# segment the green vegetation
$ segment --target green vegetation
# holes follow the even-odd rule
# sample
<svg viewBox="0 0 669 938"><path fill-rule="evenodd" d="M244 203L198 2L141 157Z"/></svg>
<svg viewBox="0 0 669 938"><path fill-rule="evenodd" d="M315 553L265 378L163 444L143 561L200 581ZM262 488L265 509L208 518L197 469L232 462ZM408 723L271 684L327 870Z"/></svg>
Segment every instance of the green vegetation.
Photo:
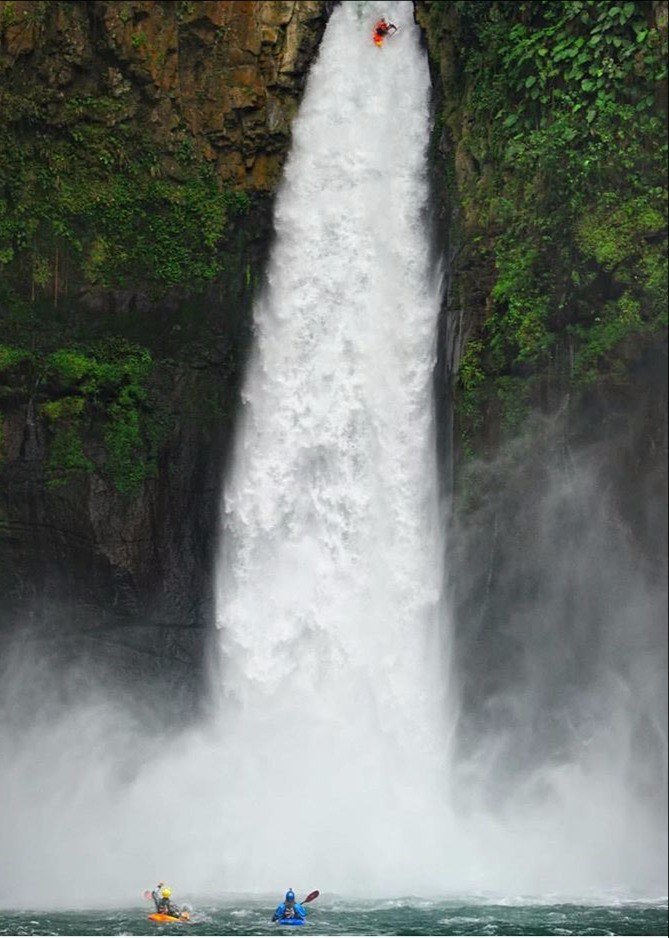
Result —
<svg viewBox="0 0 669 938"><path fill-rule="evenodd" d="M168 417L150 392L150 378L155 363L147 350L121 339L107 339L76 347L64 347L50 353L30 353L20 348L0 346L0 382L8 381L12 392L23 391L25 395L39 393L39 412L45 421L49 437L47 485L57 487L96 467L85 451L84 438L95 441L96 427L101 435L104 453L104 471L120 493L130 496L138 495L146 478L155 473L158 450L169 427Z"/></svg>
<svg viewBox="0 0 669 938"><path fill-rule="evenodd" d="M3 372L7 372L16 367L31 359L31 354L26 349L4 345L0 345L0 376Z"/></svg>
<svg viewBox="0 0 669 938"><path fill-rule="evenodd" d="M56 488L77 477L82 473L90 473L94 467L92 461L85 456L81 439L76 427L68 423L57 427L52 436L47 465L47 485L51 488Z"/></svg>
<svg viewBox="0 0 669 938"><path fill-rule="evenodd" d="M48 446L46 482L53 489L94 470L105 474L120 494L138 496L146 479L156 473L158 454L172 426L160 381L170 365L156 360L154 342L179 330L185 344L193 339L187 323L201 316L202 296L212 281L243 277L241 239L232 240L236 219L250 208L247 194L225 189L184 126L172 128L159 141L147 125L139 87L119 76L113 85L82 80L63 94L54 82L26 74L24 63L5 61L0 92L0 282L0 406L6 411L31 401L45 429ZM144 325L127 302L121 318L116 312L115 290L138 296L156 312ZM9 28L19 17L13 4L4 4L0 28ZM160 301L171 294L170 311L179 306L171 321L161 319ZM34 3L32 19L40 22L54 5ZM148 37L137 27L131 41L137 51L147 46ZM124 25L132 19L131 5L121 5L120 18ZM191 15L193 4L179 4L180 15ZM134 341L112 337L129 329ZM81 304L80 296L103 298L97 302Z"/></svg>
<svg viewBox="0 0 669 938"><path fill-rule="evenodd" d="M460 172L449 171L448 185L457 183L470 266L476 253L483 268L491 257L495 274L489 312L464 353L457 391L458 416L465 449L471 452L485 412L491 414L502 431L515 432L538 397L546 373L563 369L562 379L576 393L594 383L623 386L645 346L666 330L667 287L666 262L666 123L661 100L666 94L666 33L654 23L651 5L643 2L606 3L577 0L510 3L464 2L428 4L428 28L433 56L438 57L448 46L458 53L442 70L446 84L442 122L450 134Z"/></svg>
<svg viewBox="0 0 669 938"><path fill-rule="evenodd" d="M9 27L18 21L18 15L13 0L9 0L3 7L0 16L0 29Z"/></svg>
<svg viewBox="0 0 669 938"><path fill-rule="evenodd" d="M195 4L189 0L179 0L175 3L177 19L181 21L187 19L193 15L195 11Z"/></svg>
<svg viewBox="0 0 669 938"><path fill-rule="evenodd" d="M133 35L131 42L133 48L138 49L144 48L147 44L147 38L146 34L141 31Z"/></svg>
<svg viewBox="0 0 669 938"><path fill-rule="evenodd" d="M142 286L158 294L178 286L198 291L222 271L221 249L232 217L249 208L246 194L222 189L212 167L196 153L190 136L183 128L158 147L138 120L137 103L131 93L69 95L63 100L51 86L23 83L19 77L5 81L0 99L3 121L0 131L0 269L3 273L0 300L11 306L14 294L29 296L31 301L47 295L56 302L77 280L98 287ZM147 42L140 31L131 40L137 49Z"/></svg>

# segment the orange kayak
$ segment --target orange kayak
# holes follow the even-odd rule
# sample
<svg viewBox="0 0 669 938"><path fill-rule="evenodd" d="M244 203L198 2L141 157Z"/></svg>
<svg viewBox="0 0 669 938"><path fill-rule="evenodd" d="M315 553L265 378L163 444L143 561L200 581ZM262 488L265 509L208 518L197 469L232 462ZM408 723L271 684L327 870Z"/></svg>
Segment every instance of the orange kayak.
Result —
<svg viewBox="0 0 669 938"><path fill-rule="evenodd" d="M180 917L171 916L163 913L154 912L148 916L148 920L151 921L162 924L171 923L184 923L189 921L189 917L188 913L185 913Z"/></svg>

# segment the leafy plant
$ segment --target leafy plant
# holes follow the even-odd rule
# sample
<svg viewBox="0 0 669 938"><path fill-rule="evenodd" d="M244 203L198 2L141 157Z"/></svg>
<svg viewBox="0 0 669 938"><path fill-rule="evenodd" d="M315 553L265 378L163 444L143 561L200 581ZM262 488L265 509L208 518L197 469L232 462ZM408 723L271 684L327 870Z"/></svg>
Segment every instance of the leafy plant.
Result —
<svg viewBox="0 0 669 938"><path fill-rule="evenodd" d="M447 184L462 206L469 265L493 263L494 277L487 314L471 338L462 358L456 392L460 431L469 449L481 426L480 413L486 413L507 431L515 433L545 374L572 362L565 379L576 393L595 382L621 383L646 343L666 329L667 133L658 90L666 80L666 30L658 29L648 5L638 1L604 4L578 0L534 3L464 2L428 2L428 37L434 57L440 58L444 42L451 55L442 71L447 85L441 122L457 148L456 172L449 171Z"/></svg>

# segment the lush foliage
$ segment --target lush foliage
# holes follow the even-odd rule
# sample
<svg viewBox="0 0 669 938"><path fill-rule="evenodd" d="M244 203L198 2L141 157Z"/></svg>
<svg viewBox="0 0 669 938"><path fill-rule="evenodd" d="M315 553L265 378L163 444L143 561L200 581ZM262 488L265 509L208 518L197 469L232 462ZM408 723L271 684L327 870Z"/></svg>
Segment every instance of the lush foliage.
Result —
<svg viewBox="0 0 669 938"><path fill-rule="evenodd" d="M7 66L0 90L0 291L0 407L6 411L30 400L44 425L48 444L47 481L54 488L98 468L123 495L135 496L155 470L158 452L170 425L155 388L159 381L152 352L157 314L146 325L130 323L132 312L116 323L111 291L124 290L149 298L154 307L161 297L177 290L195 320L199 306L196 297L218 275L242 275L229 269L237 254L229 248L234 219L249 208L247 194L223 188L210 164L198 153L186 127L172 128L168 137L157 142L141 121L142 109L129 82L121 95L63 92L42 77L29 81L19 67ZM105 304L81 306L78 296L106 295ZM0 28L13 25L15 10L7 3ZM135 342L110 337L130 326ZM33 4L35 14L50 5Z"/></svg>
<svg viewBox="0 0 669 938"><path fill-rule="evenodd" d="M57 487L95 468L94 460L85 451L84 439L96 445L95 428L100 436L105 455L104 470L118 492L131 496L138 494L146 478L155 472L158 449L168 425L165 414L151 397L148 384L154 364L148 350L121 339L107 339L76 347L64 347L47 354L14 347L0 346L0 377L8 394L23 391L39 399L38 409L45 421L49 436L48 485Z"/></svg>
<svg viewBox="0 0 669 938"><path fill-rule="evenodd" d="M482 411L493 407L505 428L515 430L547 370L568 362L566 378L576 390L598 381L624 383L642 346L666 328L666 124L661 99L666 93L666 35L653 20L651 4L640 2L605 3L580 0L529 3L479 2L431 3L428 10L436 54L449 35L460 56L443 117L468 170L456 174L468 238L494 259L495 279L488 317L464 353L459 382L459 411L465 436L474 437ZM456 84L466 87L464 99Z"/></svg>
<svg viewBox="0 0 669 938"><path fill-rule="evenodd" d="M16 283L30 282L33 298L43 290L56 297L67 287L68 277L82 273L87 283L106 287L143 283L156 290L182 285L197 288L221 272L220 249L230 213L245 209L246 197L220 188L212 170L196 158L184 141L174 152L168 173L156 148L121 123L110 126L106 121L115 121L116 101L107 98L71 99L67 105L72 120L58 135L29 126L35 119L35 100L6 95L3 104L11 119L0 135L0 264L8 265ZM90 122L78 119L85 113Z"/></svg>

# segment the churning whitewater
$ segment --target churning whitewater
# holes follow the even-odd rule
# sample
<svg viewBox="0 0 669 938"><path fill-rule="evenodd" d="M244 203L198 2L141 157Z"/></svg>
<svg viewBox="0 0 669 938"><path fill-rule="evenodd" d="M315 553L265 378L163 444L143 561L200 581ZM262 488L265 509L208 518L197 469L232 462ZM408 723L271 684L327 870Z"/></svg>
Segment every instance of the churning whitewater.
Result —
<svg viewBox="0 0 669 938"><path fill-rule="evenodd" d="M435 831L434 798L442 783L445 650L441 646L442 528L438 506L432 394L439 284L430 267L426 224L430 78L409 3L376 4L345 3L333 13L294 128L292 149L275 209L276 239L269 267L268 286L255 308L256 346L248 374L234 465L225 492L217 609L222 651L221 719L239 767L233 790L243 797L236 836L244 836L245 818L253 803L255 843L246 876L268 886L277 867L348 884L355 878L392 891L410 886L415 865L403 844L431 840ZM370 40L371 24L383 12L400 28L379 50Z"/></svg>

